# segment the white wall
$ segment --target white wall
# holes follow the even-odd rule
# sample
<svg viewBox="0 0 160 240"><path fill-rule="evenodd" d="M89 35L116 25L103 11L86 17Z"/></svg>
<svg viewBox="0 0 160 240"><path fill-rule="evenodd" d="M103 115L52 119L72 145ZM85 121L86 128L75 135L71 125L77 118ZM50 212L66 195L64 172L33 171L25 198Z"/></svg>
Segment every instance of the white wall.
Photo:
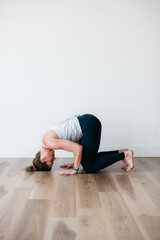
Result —
<svg viewBox="0 0 160 240"><path fill-rule="evenodd" d="M0 92L0 157L33 157L40 148L41 144L41 137L51 125L76 114L91 113L96 115L102 122L102 136L100 150L106 150L124 147L134 148L136 156L160 156L160 43L160 0L44 0L0 0L0 79L1 83ZM65 151L57 150L56 156L74 156Z"/></svg>

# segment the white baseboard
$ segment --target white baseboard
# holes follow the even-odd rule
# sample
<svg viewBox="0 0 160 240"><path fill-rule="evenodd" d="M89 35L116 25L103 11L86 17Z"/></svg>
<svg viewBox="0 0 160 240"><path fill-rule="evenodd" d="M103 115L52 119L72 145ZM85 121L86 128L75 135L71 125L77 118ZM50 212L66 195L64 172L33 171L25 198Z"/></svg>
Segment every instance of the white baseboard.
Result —
<svg viewBox="0 0 160 240"><path fill-rule="evenodd" d="M40 150L40 147L38 146L1 146L0 149L0 158L34 158L35 154ZM134 152L134 157L160 157L160 146L100 146L99 151L107 151L121 149L125 148L132 149ZM73 158L73 153L62 150L55 150L55 157L58 158Z"/></svg>

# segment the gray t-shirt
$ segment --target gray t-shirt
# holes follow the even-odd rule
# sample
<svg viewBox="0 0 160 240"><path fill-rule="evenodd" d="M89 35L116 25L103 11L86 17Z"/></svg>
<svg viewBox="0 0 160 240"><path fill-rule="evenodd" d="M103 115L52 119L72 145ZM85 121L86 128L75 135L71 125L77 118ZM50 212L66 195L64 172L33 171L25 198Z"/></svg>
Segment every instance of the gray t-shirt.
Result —
<svg viewBox="0 0 160 240"><path fill-rule="evenodd" d="M64 139L69 140L75 142L79 141L81 139L82 135L82 131L78 118L76 117L81 115L75 115L71 117L70 117L63 121L59 122L56 124L50 127L47 131L51 130L51 129L55 131L59 137L59 139ZM45 147L48 147L44 145L42 141L42 145Z"/></svg>

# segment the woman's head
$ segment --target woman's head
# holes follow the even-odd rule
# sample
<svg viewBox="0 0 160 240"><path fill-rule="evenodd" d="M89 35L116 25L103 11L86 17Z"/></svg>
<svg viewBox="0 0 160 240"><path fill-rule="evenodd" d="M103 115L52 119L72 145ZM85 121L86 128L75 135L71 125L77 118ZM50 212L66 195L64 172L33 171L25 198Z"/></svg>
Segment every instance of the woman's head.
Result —
<svg viewBox="0 0 160 240"><path fill-rule="evenodd" d="M53 165L53 161L56 159L54 155L54 151L43 147L36 155L32 162L33 165L29 166L25 168L27 172L28 171L50 171Z"/></svg>

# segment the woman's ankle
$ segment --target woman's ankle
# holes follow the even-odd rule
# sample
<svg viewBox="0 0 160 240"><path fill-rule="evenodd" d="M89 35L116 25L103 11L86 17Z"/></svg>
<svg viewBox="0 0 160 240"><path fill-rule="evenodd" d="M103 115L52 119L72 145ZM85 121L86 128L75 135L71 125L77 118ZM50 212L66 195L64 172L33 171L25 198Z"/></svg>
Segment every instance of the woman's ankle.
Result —
<svg viewBox="0 0 160 240"><path fill-rule="evenodd" d="M128 159L130 155L130 150L127 150L129 151L124 152L125 158L126 159Z"/></svg>
<svg viewBox="0 0 160 240"><path fill-rule="evenodd" d="M119 153L125 152L124 153L127 151L129 150L127 149L121 149L117 151L119 151Z"/></svg>
<svg viewBox="0 0 160 240"><path fill-rule="evenodd" d="M124 153L125 155L125 159L127 159L127 160L131 158L133 158L133 154L134 154L133 150L129 150Z"/></svg>

